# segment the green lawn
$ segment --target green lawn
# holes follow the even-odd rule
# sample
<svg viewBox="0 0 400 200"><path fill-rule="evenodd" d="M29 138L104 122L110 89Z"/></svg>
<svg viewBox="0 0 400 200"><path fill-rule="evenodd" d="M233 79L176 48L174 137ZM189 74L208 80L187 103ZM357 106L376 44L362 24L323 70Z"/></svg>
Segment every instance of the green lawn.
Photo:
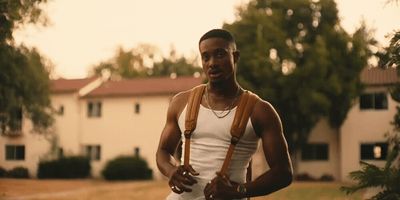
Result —
<svg viewBox="0 0 400 200"><path fill-rule="evenodd" d="M111 182L100 180L85 179L81 180L48 180L26 179L0 179L0 198L5 200L12 199L41 200L131 200L135 199L156 200L164 199L170 192L167 181L128 181L118 182L120 181ZM351 200L361 200L362 194L358 193L351 196L347 196L339 190L343 183L331 182L294 182L288 187L265 197L252 198L252 200Z"/></svg>
<svg viewBox="0 0 400 200"><path fill-rule="evenodd" d="M356 200L362 200L362 193L357 193L353 195L349 196L346 195L338 189L343 185L342 183L320 182L295 182L287 188L272 194L267 197L259 197L253 199L259 200L263 199L270 200L343 200L347 199Z"/></svg>

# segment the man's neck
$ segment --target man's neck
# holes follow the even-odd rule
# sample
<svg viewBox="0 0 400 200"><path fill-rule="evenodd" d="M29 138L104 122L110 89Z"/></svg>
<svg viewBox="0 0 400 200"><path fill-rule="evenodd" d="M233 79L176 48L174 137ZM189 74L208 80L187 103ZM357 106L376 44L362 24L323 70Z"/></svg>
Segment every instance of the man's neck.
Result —
<svg viewBox="0 0 400 200"><path fill-rule="evenodd" d="M240 90L241 89L239 85L235 80L231 81L217 82L210 82L207 84L208 90L211 93L216 97L227 98L233 97L237 95L239 89Z"/></svg>

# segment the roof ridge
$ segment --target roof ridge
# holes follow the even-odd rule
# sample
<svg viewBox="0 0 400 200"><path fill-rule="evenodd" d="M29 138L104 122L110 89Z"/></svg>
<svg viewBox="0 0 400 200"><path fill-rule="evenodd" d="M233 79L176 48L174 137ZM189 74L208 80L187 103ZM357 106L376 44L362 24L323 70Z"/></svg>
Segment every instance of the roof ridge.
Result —
<svg viewBox="0 0 400 200"><path fill-rule="evenodd" d="M105 82L101 85L86 95L85 97L115 96L124 96L147 95L166 94L177 93L191 88L202 83L202 77L197 77L187 76L189 77L177 78L162 77L150 78L130 79L109 81Z"/></svg>
<svg viewBox="0 0 400 200"><path fill-rule="evenodd" d="M362 71L360 75L360 78L361 82L367 85L391 85L400 82L400 78L397 74L397 69L391 67L387 68L375 67L365 67Z"/></svg>

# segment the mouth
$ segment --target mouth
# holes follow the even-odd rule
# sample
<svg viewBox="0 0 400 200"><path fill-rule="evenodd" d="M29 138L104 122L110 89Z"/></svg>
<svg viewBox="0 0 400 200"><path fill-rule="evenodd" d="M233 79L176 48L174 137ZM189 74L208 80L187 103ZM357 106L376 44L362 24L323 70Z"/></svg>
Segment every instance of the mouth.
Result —
<svg viewBox="0 0 400 200"><path fill-rule="evenodd" d="M222 71L218 70L210 70L209 69L208 74L210 78L214 78L218 77L222 75Z"/></svg>

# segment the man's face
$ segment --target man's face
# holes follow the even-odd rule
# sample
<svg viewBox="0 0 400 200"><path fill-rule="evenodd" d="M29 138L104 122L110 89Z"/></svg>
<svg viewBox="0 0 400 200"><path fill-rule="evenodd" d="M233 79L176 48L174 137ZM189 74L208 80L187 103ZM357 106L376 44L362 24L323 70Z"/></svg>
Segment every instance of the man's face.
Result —
<svg viewBox="0 0 400 200"><path fill-rule="evenodd" d="M204 40L199 44L199 48L201 56L203 69L207 77L210 82L217 82L229 79L234 77L235 71L235 65L238 59L239 55L235 49L234 45L230 43L224 39L220 38L210 38Z"/></svg>

